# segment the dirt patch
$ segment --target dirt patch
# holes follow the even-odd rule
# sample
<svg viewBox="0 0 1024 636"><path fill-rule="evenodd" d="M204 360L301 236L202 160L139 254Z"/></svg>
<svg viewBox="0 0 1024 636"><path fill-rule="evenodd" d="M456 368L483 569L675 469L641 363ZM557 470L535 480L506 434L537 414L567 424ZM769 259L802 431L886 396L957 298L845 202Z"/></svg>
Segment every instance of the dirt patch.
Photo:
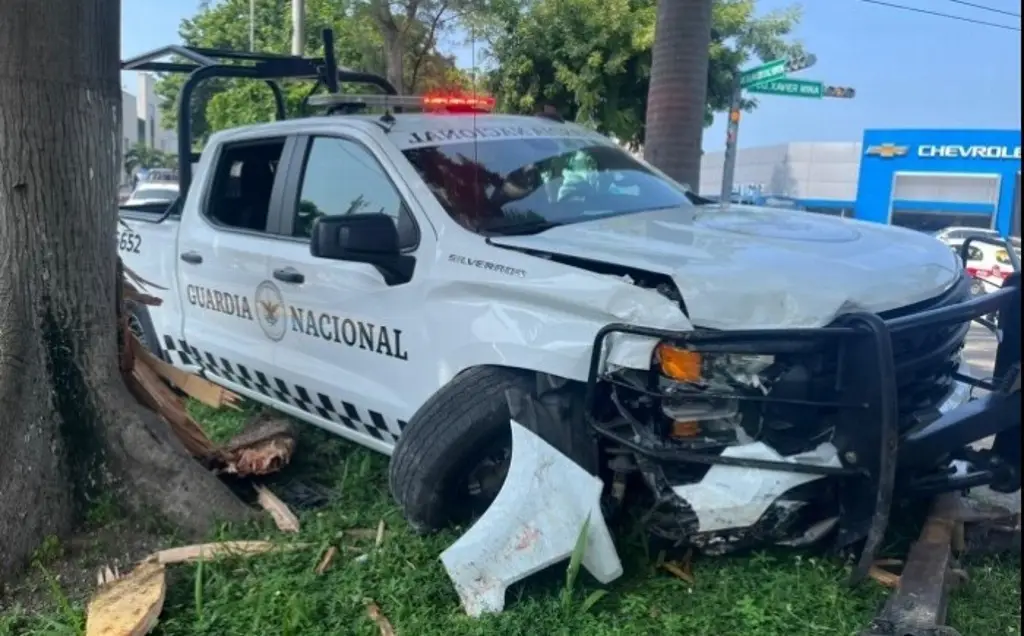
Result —
<svg viewBox="0 0 1024 636"><path fill-rule="evenodd" d="M64 541L49 539L44 541L32 564L21 579L0 589L0 615L18 607L31 614L44 612L67 600L73 604L84 603L96 588L97 572L104 566L128 571L140 560L156 550L174 542L169 534L147 524L126 520L119 520L100 528L82 532Z"/></svg>

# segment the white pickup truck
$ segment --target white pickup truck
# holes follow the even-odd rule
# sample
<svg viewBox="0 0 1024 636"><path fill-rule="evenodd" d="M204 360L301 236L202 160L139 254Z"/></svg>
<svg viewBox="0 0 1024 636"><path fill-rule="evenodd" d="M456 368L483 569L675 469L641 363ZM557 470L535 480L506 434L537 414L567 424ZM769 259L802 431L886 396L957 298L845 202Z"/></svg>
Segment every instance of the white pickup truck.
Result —
<svg viewBox="0 0 1024 636"><path fill-rule="evenodd" d="M661 538L719 552L756 543L801 543L839 528L839 543L878 539L892 498L986 483L1008 491L1019 487L1019 401L998 391L967 405L972 381L959 366L970 320L1003 308L1005 330L996 376L1008 377L1019 362L1019 273L1009 277L1004 290L972 300L961 260L933 237L904 229L781 209L693 204L683 187L590 129L550 118L490 114L472 100L424 100L425 112L411 112L415 99L332 94L320 103L358 113L300 118L218 132L209 139L191 179L183 161L183 200L166 214L122 207L118 246L126 266L162 288L162 306L135 309L134 326L146 345L178 367L391 457L391 489L411 525L427 532L482 510L507 490L569 489L567 472L516 471L509 420L528 429L620 498L625 478L637 474L652 496L648 525ZM980 437L998 434L991 460L959 451ZM522 481L502 489L511 473Z"/></svg>

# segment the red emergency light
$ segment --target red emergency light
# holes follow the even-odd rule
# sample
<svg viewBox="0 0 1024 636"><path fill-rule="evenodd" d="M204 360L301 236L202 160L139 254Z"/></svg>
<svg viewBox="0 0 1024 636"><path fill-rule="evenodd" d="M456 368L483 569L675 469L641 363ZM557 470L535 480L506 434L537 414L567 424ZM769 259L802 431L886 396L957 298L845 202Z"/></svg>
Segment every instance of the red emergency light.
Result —
<svg viewBox="0 0 1024 636"><path fill-rule="evenodd" d="M419 96L409 95L386 95L380 94L364 95L340 93L334 94L312 96L308 101L309 105L331 108L347 108L351 112L357 112L356 109L377 108L390 109L399 108L405 111L416 111L453 113L466 112L491 112L495 106L495 100L492 96L469 95L449 93L445 94L438 93Z"/></svg>
<svg viewBox="0 0 1024 636"><path fill-rule="evenodd" d="M427 94L422 97L422 103L425 110L464 111L492 111L495 105L495 99L490 96L444 94Z"/></svg>

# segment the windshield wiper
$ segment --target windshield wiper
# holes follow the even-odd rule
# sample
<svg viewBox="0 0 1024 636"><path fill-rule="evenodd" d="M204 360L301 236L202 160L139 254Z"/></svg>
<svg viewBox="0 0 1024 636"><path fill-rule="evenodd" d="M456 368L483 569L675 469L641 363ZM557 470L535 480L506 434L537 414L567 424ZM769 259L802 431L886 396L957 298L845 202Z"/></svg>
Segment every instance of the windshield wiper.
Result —
<svg viewBox="0 0 1024 636"><path fill-rule="evenodd" d="M502 225L481 228L482 232L489 234L504 236L534 235L564 224L545 220L540 220L531 222Z"/></svg>

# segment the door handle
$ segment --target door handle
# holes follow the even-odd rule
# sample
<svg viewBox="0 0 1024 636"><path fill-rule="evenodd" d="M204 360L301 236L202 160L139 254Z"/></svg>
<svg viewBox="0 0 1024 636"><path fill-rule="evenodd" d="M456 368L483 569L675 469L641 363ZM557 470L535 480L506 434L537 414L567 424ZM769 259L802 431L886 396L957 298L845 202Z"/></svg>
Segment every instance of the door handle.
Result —
<svg viewBox="0 0 1024 636"><path fill-rule="evenodd" d="M187 263L194 264L201 264L203 260L202 256L197 252L193 251L189 251L180 254L181 260Z"/></svg>
<svg viewBox="0 0 1024 636"><path fill-rule="evenodd" d="M274 270L273 275L275 279L285 282L295 284L299 284L303 283L305 279L304 275L293 268L289 267Z"/></svg>

